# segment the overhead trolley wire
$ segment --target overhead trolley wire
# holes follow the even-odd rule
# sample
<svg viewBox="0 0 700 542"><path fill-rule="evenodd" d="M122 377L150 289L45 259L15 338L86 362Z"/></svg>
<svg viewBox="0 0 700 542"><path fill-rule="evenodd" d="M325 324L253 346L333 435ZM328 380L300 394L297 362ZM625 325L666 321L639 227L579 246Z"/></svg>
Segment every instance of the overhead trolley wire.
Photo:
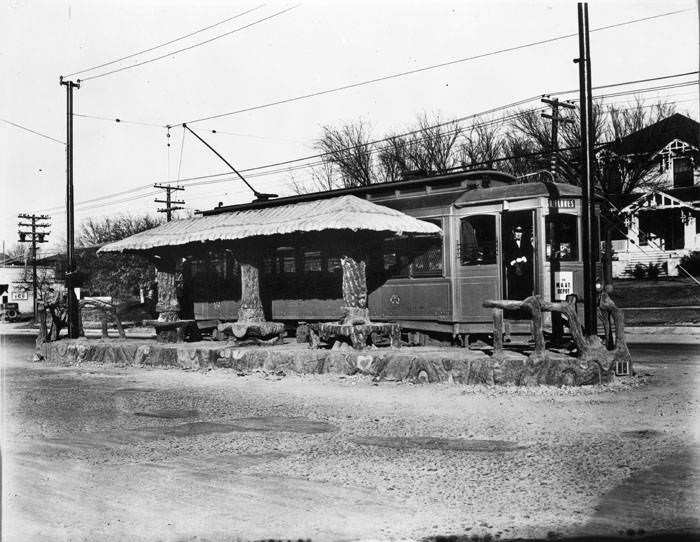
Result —
<svg viewBox="0 0 700 542"><path fill-rule="evenodd" d="M599 90L621 86L657 81L693 75L697 75L700 71L697 70L693 71L682 73L634 80L623 82L604 85L599 85L592 88L592 90ZM547 94L553 96L565 94L577 93L581 92L579 88L565 91L553 92Z"/></svg>
<svg viewBox="0 0 700 542"><path fill-rule="evenodd" d="M517 50L549 43L578 36L578 33L571 33L502 49L423 67L336 87L263 104L219 114L178 122L172 124L191 124L252 111L262 109L319 96L359 87L440 68ZM631 20L591 29L591 33L673 15L693 10L683 9L664 13L642 18Z"/></svg>
<svg viewBox="0 0 700 542"><path fill-rule="evenodd" d="M276 17L297 8L299 4L285 9L273 14L227 32L200 42L168 53L160 56L131 65L119 68L95 75L83 78L77 80L84 82L96 79L137 67L169 57L182 52L187 51L214 41L224 37L256 25Z"/></svg>
<svg viewBox="0 0 700 542"><path fill-rule="evenodd" d="M261 4L253 8L200 29L152 47L119 58L105 63L89 67L63 76L64 79L76 75L108 66L139 55L145 53L150 52L155 50L177 42L208 30L245 15L264 6L266 4Z"/></svg>
<svg viewBox="0 0 700 542"><path fill-rule="evenodd" d="M320 165L323 161L317 161L332 153L327 152L248 168L240 170L243 173L247 173L249 177L253 178L292 171ZM477 113L464 116L437 124L367 142L359 145L348 147L342 150L351 150L387 142L394 138L412 135L436 128L488 115L523 105L539 99L544 95L541 94ZM212 184L229 181L234 179L229 171L221 173L183 178L177 178L174 182L196 186ZM696 74L696 71L685 73L598 86L593 89L608 88L642 82L665 79ZM151 183L125 191L84 201L76 205L82 205L100 201L114 197L140 191L152 187ZM595 98L602 98L627 94L634 94L641 91L663 89L671 86L669 85L645 88L611 94L595 96ZM495 118L475 125L476 126L484 126L510 119L522 113L522 111L516 111L504 117ZM287 166L292 164L299 164L296 166L271 171L263 171L274 167ZM43 211L59 211L61 206L42 210ZM696 83L690 82L677 84L684 86ZM317 160L316 162L302 164L298 162L306 162L310 160ZM137 199L145 197L150 194L146 194L132 198ZM376 153L385 150L380 148L372 152ZM445 135L450 135L453 131L448 131Z"/></svg>
<svg viewBox="0 0 700 542"><path fill-rule="evenodd" d="M3 118L0 118L0 121L12 126L20 129L34 134L47 139L61 144L65 146L66 144L65 142L45 134L29 128L25 126L12 122Z"/></svg>
<svg viewBox="0 0 700 542"><path fill-rule="evenodd" d="M168 125L161 124L151 123L140 121L135 121L124 119L120 117L113 118L109 117L100 116L83 114L74 113L73 116L78 117L96 120L100 120L124 124L131 124L157 128L166 129Z"/></svg>

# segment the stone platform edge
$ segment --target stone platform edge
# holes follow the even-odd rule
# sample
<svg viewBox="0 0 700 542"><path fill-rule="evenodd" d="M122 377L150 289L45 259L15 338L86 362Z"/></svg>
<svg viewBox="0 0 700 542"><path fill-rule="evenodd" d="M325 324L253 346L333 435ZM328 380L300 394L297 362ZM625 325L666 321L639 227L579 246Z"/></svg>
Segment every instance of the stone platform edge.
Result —
<svg viewBox="0 0 700 542"><path fill-rule="evenodd" d="M157 366L190 369L225 368L246 372L260 369L270 372L282 371L303 374L332 373L350 375L358 373L373 376L378 380L426 382L444 382L466 384L538 385L543 384L559 384L567 379L563 373L572 372L580 362L576 359L562 354L551 353L535 367L526 355L506 351L502 357L496 358L482 352L459 348L440 348L418 347L393 349L387 348L366 351L310 349L303 345L292 344L275 347L245 347L196 343L167 344L126 339L83 339L66 339L40 344L38 352L40 357L51 364L70 365L86 362L107 363L124 366Z"/></svg>

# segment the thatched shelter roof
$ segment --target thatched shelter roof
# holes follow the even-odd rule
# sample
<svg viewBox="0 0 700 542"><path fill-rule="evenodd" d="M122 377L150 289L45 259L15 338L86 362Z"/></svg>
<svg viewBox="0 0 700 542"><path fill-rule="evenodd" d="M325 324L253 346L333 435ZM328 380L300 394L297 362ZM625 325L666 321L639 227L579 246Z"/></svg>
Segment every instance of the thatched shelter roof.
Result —
<svg viewBox="0 0 700 542"><path fill-rule="evenodd" d="M223 240L239 240L253 237L333 230L372 231L400 234L440 234L439 226L415 218L387 207L375 204L352 195L344 195L336 198L300 202L286 205L248 209L173 221L102 247L98 252L124 252L145 251L157 248Z"/></svg>

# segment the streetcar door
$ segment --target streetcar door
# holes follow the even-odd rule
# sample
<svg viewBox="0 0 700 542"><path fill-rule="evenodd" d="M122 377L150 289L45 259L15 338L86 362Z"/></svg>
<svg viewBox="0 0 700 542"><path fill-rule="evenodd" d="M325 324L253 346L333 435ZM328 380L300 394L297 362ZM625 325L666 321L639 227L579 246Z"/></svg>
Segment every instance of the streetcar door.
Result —
<svg viewBox="0 0 700 542"><path fill-rule="evenodd" d="M522 211L509 211L501 214L501 238L503 289L502 294L505 299L522 300L534 294L535 288L536 237L533 227L533 210L524 210Z"/></svg>
<svg viewBox="0 0 700 542"><path fill-rule="evenodd" d="M460 215L455 234L457 239L457 258L455 270L455 315L458 321L469 323L491 322L491 310L483 307L483 302L487 299L496 299L500 298L499 287L499 249L497 236L498 228L498 208L492 205L492 208L484 208Z"/></svg>

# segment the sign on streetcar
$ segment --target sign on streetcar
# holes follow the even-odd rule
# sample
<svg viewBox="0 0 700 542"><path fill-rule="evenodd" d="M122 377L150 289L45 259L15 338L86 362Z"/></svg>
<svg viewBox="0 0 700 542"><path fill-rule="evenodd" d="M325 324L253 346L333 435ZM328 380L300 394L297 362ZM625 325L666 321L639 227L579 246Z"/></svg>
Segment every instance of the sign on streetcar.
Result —
<svg viewBox="0 0 700 542"><path fill-rule="evenodd" d="M558 199L549 199L549 208L566 209L576 209L576 199L571 199L560 198Z"/></svg>
<svg viewBox="0 0 700 542"><path fill-rule="evenodd" d="M566 296L573 293L573 271L560 271L554 273L555 287L555 300L560 301L566 300Z"/></svg>

